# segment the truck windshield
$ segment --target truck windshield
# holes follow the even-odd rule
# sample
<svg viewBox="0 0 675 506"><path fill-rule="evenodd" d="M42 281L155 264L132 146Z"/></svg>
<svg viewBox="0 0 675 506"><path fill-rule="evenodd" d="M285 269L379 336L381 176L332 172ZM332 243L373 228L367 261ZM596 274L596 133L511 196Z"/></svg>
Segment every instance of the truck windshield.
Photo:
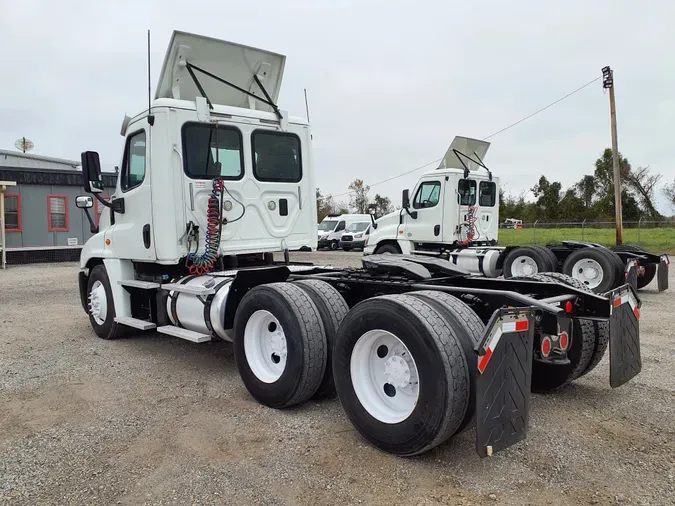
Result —
<svg viewBox="0 0 675 506"><path fill-rule="evenodd" d="M353 223L349 225L346 230L348 232L360 232L365 231L370 224L369 222L356 222L358 223Z"/></svg>
<svg viewBox="0 0 675 506"><path fill-rule="evenodd" d="M183 143L184 171L191 179L212 179L217 176L227 179L237 180L242 178L244 164L242 148L242 137L240 131L234 127L209 125L201 123L185 123L182 131Z"/></svg>
<svg viewBox="0 0 675 506"><path fill-rule="evenodd" d="M333 231L337 223L337 220L323 220L318 226L318 230L324 232Z"/></svg>

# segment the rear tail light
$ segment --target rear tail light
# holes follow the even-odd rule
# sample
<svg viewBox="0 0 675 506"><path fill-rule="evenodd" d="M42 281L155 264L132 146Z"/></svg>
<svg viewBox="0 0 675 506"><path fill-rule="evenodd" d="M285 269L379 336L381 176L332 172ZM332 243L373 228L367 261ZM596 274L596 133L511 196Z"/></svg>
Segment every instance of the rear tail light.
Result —
<svg viewBox="0 0 675 506"><path fill-rule="evenodd" d="M571 301L567 301L565 305L565 312L569 314L572 313L573 309L573 305Z"/></svg>
<svg viewBox="0 0 675 506"><path fill-rule="evenodd" d="M564 351L568 348L569 344L569 338L568 333L564 332L560 335L559 340L559 345L563 352Z"/></svg>
<svg viewBox="0 0 675 506"><path fill-rule="evenodd" d="M552 347L552 343L550 337L546 336L542 339L541 344L541 352L543 357L548 357L551 351Z"/></svg>

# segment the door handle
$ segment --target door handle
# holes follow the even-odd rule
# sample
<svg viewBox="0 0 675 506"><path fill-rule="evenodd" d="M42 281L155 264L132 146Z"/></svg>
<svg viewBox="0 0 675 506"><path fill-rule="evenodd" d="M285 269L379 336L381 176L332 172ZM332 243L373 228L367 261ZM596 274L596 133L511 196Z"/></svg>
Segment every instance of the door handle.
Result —
<svg viewBox="0 0 675 506"><path fill-rule="evenodd" d="M147 224L143 226L143 230L142 232L144 245L146 249L149 249L151 245L150 226L151 225Z"/></svg>
<svg viewBox="0 0 675 506"><path fill-rule="evenodd" d="M434 236L439 236L440 234L440 225L435 225L434 228Z"/></svg>

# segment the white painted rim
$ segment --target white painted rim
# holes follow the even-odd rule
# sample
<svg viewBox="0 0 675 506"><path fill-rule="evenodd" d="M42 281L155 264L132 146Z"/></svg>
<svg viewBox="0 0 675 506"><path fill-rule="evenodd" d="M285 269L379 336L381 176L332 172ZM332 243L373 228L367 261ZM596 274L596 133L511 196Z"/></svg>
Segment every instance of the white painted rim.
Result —
<svg viewBox="0 0 675 506"><path fill-rule="evenodd" d="M89 311L97 325L103 325L107 316L107 299L105 287L100 280L96 280L93 284L89 296Z"/></svg>
<svg viewBox="0 0 675 506"><path fill-rule="evenodd" d="M517 257L516 257L511 267L511 271L513 276L526 276L538 273L538 267L535 260L531 256L522 255Z"/></svg>
<svg viewBox="0 0 675 506"><path fill-rule="evenodd" d="M393 334L385 330L375 329L364 333L357 341L352 351L350 361L350 371L353 388L361 404L371 416L383 423L394 424L404 421L412 414L419 398L419 375L414 359L403 342Z"/></svg>
<svg viewBox="0 0 675 506"><path fill-rule="evenodd" d="M246 324L244 332L244 349L247 362L251 370L260 381L270 384L278 380L284 372L287 361L287 341L282 327L276 317L267 310L258 310L251 315Z"/></svg>
<svg viewBox="0 0 675 506"><path fill-rule="evenodd" d="M578 261L573 265L572 272L572 277L582 282L591 289L598 287L602 282L604 278L603 270L601 266L597 261L590 258L585 258Z"/></svg>

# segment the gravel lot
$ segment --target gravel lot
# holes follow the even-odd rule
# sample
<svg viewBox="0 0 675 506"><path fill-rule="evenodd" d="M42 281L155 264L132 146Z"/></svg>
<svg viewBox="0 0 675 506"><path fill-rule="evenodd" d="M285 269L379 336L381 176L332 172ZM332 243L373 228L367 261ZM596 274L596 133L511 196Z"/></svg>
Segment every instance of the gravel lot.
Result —
<svg viewBox="0 0 675 506"><path fill-rule="evenodd" d="M230 346L224 342L196 344L150 332L111 342L96 338L79 304L75 263L9 267L0 277L0 504L246 505L251 504L282 505L365 504L369 505L506 504L599 504L656 505L675 504L675 302L672 291L658 294L653 286L642 292L642 374L616 391L609 388L607 356L594 371L555 395L533 395L529 439L489 459L480 460L474 450L473 429L419 458L396 458L368 446L352 429L337 400L310 404L282 412L260 406L249 396L237 374ZM359 265L360 253L295 254L294 259L334 265Z"/></svg>

